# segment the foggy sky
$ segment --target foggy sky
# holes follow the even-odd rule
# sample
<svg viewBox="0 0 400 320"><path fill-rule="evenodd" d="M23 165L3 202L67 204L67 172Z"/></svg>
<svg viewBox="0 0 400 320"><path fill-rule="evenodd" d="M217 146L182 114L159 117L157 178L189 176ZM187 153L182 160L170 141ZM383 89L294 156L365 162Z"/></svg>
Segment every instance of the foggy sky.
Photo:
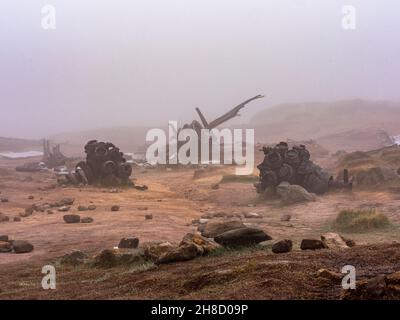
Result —
<svg viewBox="0 0 400 320"><path fill-rule="evenodd" d="M268 106L287 102L324 101L357 98L379 100L400 100L399 82L400 78L400 4L398 0L324 0L112 0L0 0L0 136L32 137L37 138L53 133L103 127L166 124L167 120L190 121L197 117L193 108L199 107L210 120L240 102L257 94L265 94L266 98L253 103L246 108L240 121L245 121L256 112ZM346 31L341 28L342 5L355 5L357 12L357 30ZM56 7L57 29L52 32L41 28L41 9L47 3Z"/></svg>

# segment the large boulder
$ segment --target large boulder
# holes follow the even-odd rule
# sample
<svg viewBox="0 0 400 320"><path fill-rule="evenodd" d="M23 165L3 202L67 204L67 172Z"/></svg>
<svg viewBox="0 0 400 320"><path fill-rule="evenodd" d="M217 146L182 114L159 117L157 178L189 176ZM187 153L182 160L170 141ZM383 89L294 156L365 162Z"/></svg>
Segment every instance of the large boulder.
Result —
<svg viewBox="0 0 400 320"><path fill-rule="evenodd" d="M288 239L284 239L275 243L272 247L272 252L275 253L286 253L291 251L293 246L292 241Z"/></svg>
<svg viewBox="0 0 400 320"><path fill-rule="evenodd" d="M119 243L118 248L123 249L130 249L137 248L139 244L139 239L136 237L132 237L134 238L122 238Z"/></svg>
<svg viewBox="0 0 400 320"><path fill-rule="evenodd" d="M326 248L324 244L321 240L315 239L303 239L301 243L300 248L303 250L313 250Z"/></svg>
<svg viewBox="0 0 400 320"><path fill-rule="evenodd" d="M10 242L6 241L0 241L0 253L4 253L11 252L12 250L12 246Z"/></svg>
<svg viewBox="0 0 400 320"><path fill-rule="evenodd" d="M213 241L200 235L199 233L189 233L185 235L180 244L180 246L185 246L189 245L194 244L199 247L198 251L202 254L207 254L219 247L219 245Z"/></svg>
<svg viewBox="0 0 400 320"><path fill-rule="evenodd" d="M152 243L144 244L144 256L147 260L156 261L165 253L170 251L174 248L171 243L167 242L159 242L157 243Z"/></svg>
<svg viewBox="0 0 400 320"><path fill-rule="evenodd" d="M80 216L75 214L67 214L69 215L64 215L63 218L66 223L79 223L81 219L80 220Z"/></svg>
<svg viewBox="0 0 400 320"><path fill-rule="evenodd" d="M27 241L19 240L16 240L12 241L12 246L15 253L28 253L34 250L34 246L30 243Z"/></svg>
<svg viewBox="0 0 400 320"><path fill-rule="evenodd" d="M199 225L199 231L201 231L201 235L208 238L214 238L219 235L225 232L237 229L244 228L245 226L241 221L235 220L230 220L226 221L210 221L203 225Z"/></svg>
<svg viewBox="0 0 400 320"><path fill-rule="evenodd" d="M186 245L182 245L172 250L167 252L160 257L157 261L158 264L168 263L175 262L191 260L200 255L204 253L201 247L193 243Z"/></svg>
<svg viewBox="0 0 400 320"><path fill-rule="evenodd" d="M321 240L326 248L333 249L344 249L349 248L349 247L346 242L339 234L330 232L322 235L321 236Z"/></svg>
<svg viewBox="0 0 400 320"><path fill-rule="evenodd" d="M283 204L291 204L305 202L314 201L316 200L316 196L314 194L310 193L304 188L302 186L296 185L292 185L287 182L283 182L278 185L278 186L276 190L277 193L279 197L280 197Z"/></svg>
<svg viewBox="0 0 400 320"><path fill-rule="evenodd" d="M214 240L218 243L224 246L230 247L245 246L251 246L267 240L271 240L272 238L262 230L254 228L245 227L237 229L227 231L215 237Z"/></svg>

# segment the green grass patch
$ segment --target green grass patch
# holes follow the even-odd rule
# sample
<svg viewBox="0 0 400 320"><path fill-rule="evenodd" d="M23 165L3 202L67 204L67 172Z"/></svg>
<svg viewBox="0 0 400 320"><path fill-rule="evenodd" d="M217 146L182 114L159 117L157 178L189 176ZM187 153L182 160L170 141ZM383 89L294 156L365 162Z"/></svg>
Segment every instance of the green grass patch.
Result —
<svg viewBox="0 0 400 320"><path fill-rule="evenodd" d="M338 229L345 232L366 232L384 228L390 226L390 222L386 215L378 212L374 209L350 209L346 210L342 210L338 215L334 222L334 228Z"/></svg>
<svg viewBox="0 0 400 320"><path fill-rule="evenodd" d="M224 175L221 180L220 183L253 183L258 182L259 178L258 176L252 175L243 175L227 174L229 175Z"/></svg>
<svg viewBox="0 0 400 320"><path fill-rule="evenodd" d="M262 251L270 251L272 247L273 243L271 241L271 244L256 245L248 247L242 246L244 247L227 247L221 246L210 252L207 256L210 257L219 257L229 255L241 255L253 252Z"/></svg>

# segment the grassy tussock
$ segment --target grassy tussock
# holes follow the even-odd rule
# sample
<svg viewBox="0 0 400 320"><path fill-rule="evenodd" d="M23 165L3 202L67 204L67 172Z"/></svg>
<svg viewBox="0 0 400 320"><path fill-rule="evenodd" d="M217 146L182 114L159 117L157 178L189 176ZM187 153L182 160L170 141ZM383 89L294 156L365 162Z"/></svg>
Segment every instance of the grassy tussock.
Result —
<svg viewBox="0 0 400 320"><path fill-rule="evenodd" d="M374 209L349 209L347 210L342 210L338 215L334 223L334 227L342 231L349 232L366 232L387 227L390 223L386 215L378 212Z"/></svg>

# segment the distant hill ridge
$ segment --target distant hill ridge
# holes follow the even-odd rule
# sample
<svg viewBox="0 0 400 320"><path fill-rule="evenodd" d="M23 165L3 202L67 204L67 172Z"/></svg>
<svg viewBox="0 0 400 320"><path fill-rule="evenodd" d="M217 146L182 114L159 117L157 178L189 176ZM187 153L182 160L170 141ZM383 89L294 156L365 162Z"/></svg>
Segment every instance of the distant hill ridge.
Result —
<svg viewBox="0 0 400 320"><path fill-rule="evenodd" d="M256 130L256 135L258 139L275 139L279 137L295 139L315 139L319 137L356 129L360 129L373 128L386 130L390 134L394 135L400 133L400 102L373 101L355 100L344 100L346 101L326 102L318 102L287 104L283 104L268 108L259 112L251 118L250 123Z"/></svg>

